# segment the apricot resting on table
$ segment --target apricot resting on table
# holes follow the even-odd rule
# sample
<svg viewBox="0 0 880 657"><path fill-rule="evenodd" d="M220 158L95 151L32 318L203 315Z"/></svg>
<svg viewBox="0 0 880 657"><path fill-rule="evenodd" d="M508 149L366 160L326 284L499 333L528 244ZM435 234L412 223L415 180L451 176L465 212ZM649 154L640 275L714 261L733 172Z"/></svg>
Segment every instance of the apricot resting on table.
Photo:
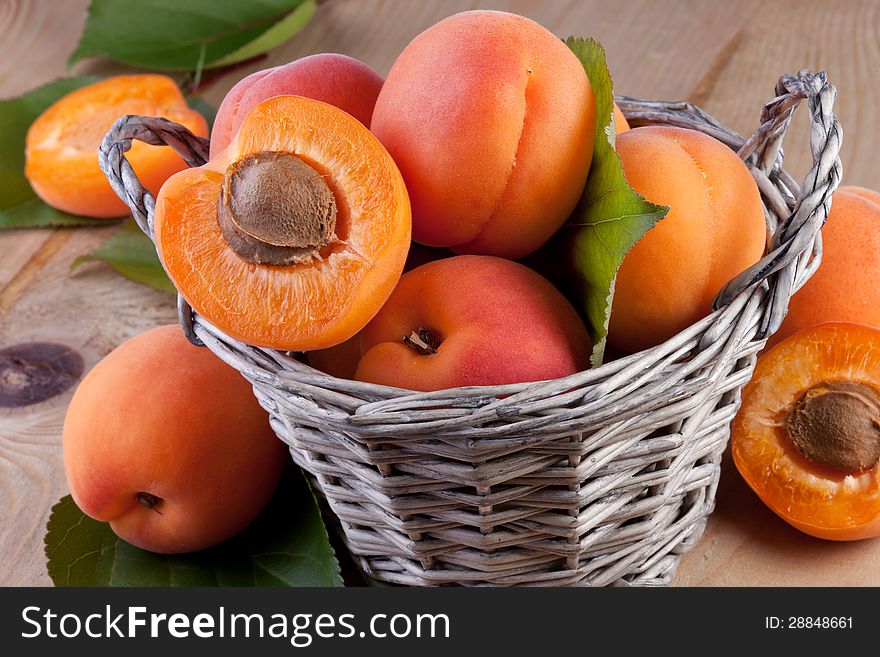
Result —
<svg viewBox="0 0 880 657"><path fill-rule="evenodd" d="M523 265L492 256L458 256L431 262L404 274L387 303L361 334L361 357L356 374L357 379L401 388L424 391L464 386L493 385L552 379L569 375L588 368L591 344L587 331L573 307L547 280Z"/></svg>
<svg viewBox="0 0 880 657"><path fill-rule="evenodd" d="M797 529L816 537L838 540L853 540L880 535L880 329L855 324L828 323L801 330L777 345L759 360L751 382L744 387L742 405L732 425L732 451L734 462L747 483L770 509Z"/></svg>
<svg viewBox="0 0 880 657"><path fill-rule="evenodd" d="M841 187L834 192L831 209L826 224L822 229L823 253L820 267L807 282L791 299L788 314L779 330L767 343L772 345L800 330L820 323L833 321L861 323L880 328L880 193L861 187Z"/></svg>
<svg viewBox="0 0 880 657"><path fill-rule="evenodd" d="M113 190L98 165L98 149L105 135L118 118L129 114L136 115L159 116L183 125L202 138L208 135L207 123L201 114L189 108L179 89L171 78L162 75L139 74L112 77L80 88L61 98L38 117L27 131L25 152L26 156L25 173L35 193L51 207L77 215L101 218L112 218L126 215L131 211ZM127 157L142 184L155 195L163 183L172 174L187 167L184 160L168 146L152 146L140 141L134 141Z"/></svg>
<svg viewBox="0 0 880 657"><path fill-rule="evenodd" d="M408 253L411 227L410 205L403 179L388 153L368 129L350 115L329 104L297 96L279 96L258 104L250 111L230 145L202 167L185 170L169 179L158 196L155 214L155 236L158 255L177 289L195 310L229 336L257 346L302 351L331 347L352 337L375 315L397 283Z"/></svg>
<svg viewBox="0 0 880 657"><path fill-rule="evenodd" d="M591 86L581 63L562 41L540 25L524 17L498 11L471 11L451 16L426 30L409 44L394 63L376 103L371 128L393 156L405 178L413 205L413 239L429 246L447 246L460 253L478 253L519 259L537 249L562 225L572 211L582 191L590 165L595 134L596 108Z"/></svg>
<svg viewBox="0 0 880 657"><path fill-rule="evenodd" d="M177 325L156 328L129 340L110 353L83 379L72 398L64 423L63 442L64 465L72 497L83 512L97 520L109 522L114 532L132 545L155 552L176 553L203 549L233 536L254 520L272 495L287 459L287 449L270 428L268 415L257 403L248 382L206 348L191 346Z"/></svg>
<svg viewBox="0 0 880 657"><path fill-rule="evenodd" d="M213 157L229 144L250 109L258 103L278 95L298 95L329 103L349 113L368 127L376 100L384 81L372 68L356 59L341 54L323 53L300 58L284 65L256 72L242 79L230 89L218 109L211 136L210 152Z"/></svg>
<svg viewBox="0 0 880 657"><path fill-rule="evenodd" d="M734 152L718 140L696 131L672 127L647 126L629 130L617 136L617 148L628 183L650 202L670 207L668 214L644 235L625 257L617 275L609 329L609 342L623 351L635 352L661 343L709 314L714 298L727 282L760 259L766 245L766 225L759 190L746 166Z"/></svg>

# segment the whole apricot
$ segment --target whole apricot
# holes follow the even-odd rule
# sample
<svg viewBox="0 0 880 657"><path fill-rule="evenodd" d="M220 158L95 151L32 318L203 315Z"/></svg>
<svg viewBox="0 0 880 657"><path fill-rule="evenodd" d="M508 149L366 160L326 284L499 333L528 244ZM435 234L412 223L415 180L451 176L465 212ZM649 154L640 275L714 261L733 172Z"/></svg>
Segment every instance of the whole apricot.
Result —
<svg viewBox="0 0 880 657"><path fill-rule="evenodd" d="M855 322L880 328L880 193L860 187L844 186L835 191L829 216L822 230L823 254L819 268L800 290L792 297L787 315L781 327L768 342L771 347L794 333L811 326L826 322Z"/></svg>
<svg viewBox="0 0 880 657"><path fill-rule="evenodd" d="M353 379L361 355L359 334L335 346L324 349L311 351L307 353L308 364L312 367L336 378Z"/></svg>
<svg viewBox="0 0 880 657"><path fill-rule="evenodd" d="M717 140L700 132L674 127L648 126L631 129L618 136L616 146L628 183L650 202L670 207L668 214L644 235L626 255L618 271L610 320L609 343L626 352L635 352L661 343L710 313L713 300L724 284L760 259L765 249L766 227L760 193L746 165L732 150Z"/></svg>
<svg viewBox="0 0 880 657"><path fill-rule="evenodd" d="M207 349L191 345L177 325L156 328L134 337L111 352L81 381L70 403L63 427L63 452L65 469L72 497L82 511L96 520L108 522L117 535L137 547L160 553L182 553L206 548L233 536L254 520L273 494L287 458L287 449L271 430L267 413L259 405L247 381Z"/></svg>
<svg viewBox="0 0 880 657"><path fill-rule="evenodd" d="M579 199L590 165L595 135L596 110L592 87L581 63L559 38L529 18L498 11L470 11L449 16L414 38L395 61L377 100L370 127L396 161L405 179L413 207L413 240L432 246L447 246L458 252L518 258L535 251L563 224Z"/></svg>
<svg viewBox="0 0 880 657"><path fill-rule="evenodd" d="M250 109L261 102L278 95L297 95L328 103L344 110L363 124L369 126L375 103L383 84L383 79L368 65L352 57L334 53L322 53L301 58L280 66L255 72L236 83L225 96L218 109L211 136L210 154L212 158L229 144Z"/></svg>
<svg viewBox="0 0 880 657"><path fill-rule="evenodd" d="M561 293L540 275L518 263L492 256L457 256L428 263L404 274L388 301L361 334L361 357L355 377L364 381L420 391L476 385L495 385L552 379L569 375L588 368L591 346L590 338L577 313Z"/></svg>

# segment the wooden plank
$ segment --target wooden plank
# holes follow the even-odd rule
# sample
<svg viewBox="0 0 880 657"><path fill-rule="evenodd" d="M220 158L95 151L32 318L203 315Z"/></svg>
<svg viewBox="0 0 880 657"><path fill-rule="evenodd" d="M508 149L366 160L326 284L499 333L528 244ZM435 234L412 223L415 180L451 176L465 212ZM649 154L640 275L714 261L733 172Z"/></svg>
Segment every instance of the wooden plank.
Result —
<svg viewBox="0 0 880 657"><path fill-rule="evenodd" d="M61 3L54 0L4 0L0 5L0 98L20 95L55 78L67 75L67 59L74 49L85 22L89 0L65 0Z"/></svg>
<svg viewBox="0 0 880 657"><path fill-rule="evenodd" d="M6 288L19 272L36 254L47 240L55 231L51 229L36 229L32 230L10 230L0 231L0 294Z"/></svg>
<svg viewBox="0 0 880 657"><path fill-rule="evenodd" d="M880 123L880 78L880 5L874 0L852 0L834 3L778 0L761 4L760 11L752 12L744 26L740 45L719 74L717 83L711 95L703 104L704 108L741 133L748 133L756 127L762 103L772 97L776 80L784 73L794 73L803 68L826 71L839 93L834 109L844 130L843 162L845 183L880 188L880 172L876 154L880 145L880 133L876 128ZM786 167L800 180L809 168L809 129L805 104L796 114L785 143Z"/></svg>
<svg viewBox="0 0 880 657"><path fill-rule="evenodd" d="M674 584L680 586L880 586L880 539L851 542L835 542L812 538L791 527L768 510L745 484L728 455L723 464L716 509L711 517L702 540L682 561Z"/></svg>

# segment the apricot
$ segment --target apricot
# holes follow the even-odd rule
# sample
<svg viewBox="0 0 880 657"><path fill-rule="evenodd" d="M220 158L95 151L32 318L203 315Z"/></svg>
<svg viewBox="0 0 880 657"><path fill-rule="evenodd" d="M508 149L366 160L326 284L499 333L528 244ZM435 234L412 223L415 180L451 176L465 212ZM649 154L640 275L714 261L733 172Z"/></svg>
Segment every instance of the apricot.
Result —
<svg viewBox="0 0 880 657"><path fill-rule="evenodd" d="M518 258L535 251L562 225L577 203L589 169L595 136L596 107L591 87L581 62L556 36L528 18L499 11L469 11L448 17L417 36L396 59L377 100L370 127L396 160L406 181L413 207L413 239L429 246L447 246L458 252Z"/></svg>
<svg viewBox="0 0 880 657"><path fill-rule="evenodd" d="M307 358L310 366L334 377L345 379L354 379L357 366L361 356L360 337L357 335L338 345L325 349L308 352Z"/></svg>
<svg viewBox="0 0 880 657"><path fill-rule="evenodd" d="M880 328L880 229L880 193L859 187L844 186L835 191L829 216L822 230L823 254L819 268L801 289L792 297L787 316L777 333L767 342L774 345L792 334L810 326L829 321L855 322Z"/></svg>
<svg viewBox="0 0 880 657"><path fill-rule="evenodd" d="M231 141L250 109L260 102L279 95L298 95L329 103L349 113L364 125L369 126L374 106L384 81L371 67L354 58L334 53L322 53L301 58L280 66L256 72L244 78L232 87L220 104L212 131L210 151L212 157L226 147Z"/></svg>
<svg viewBox="0 0 880 657"><path fill-rule="evenodd" d="M178 290L196 311L230 336L254 345L286 350L306 351L331 347L351 338L373 317L390 294L401 275L410 243L411 215L405 183L389 154L367 128L347 113L328 104L298 96L277 96L252 107L230 145L201 167L180 172L165 182L156 201L155 234L158 255Z"/></svg>
<svg viewBox="0 0 880 657"><path fill-rule="evenodd" d="M81 381L69 405L63 427L63 456L67 478L74 501L85 514L108 523L117 535L137 547L160 553L190 552L212 546L239 532L255 519L272 495L287 459L287 450L270 428L268 416L255 399L249 382L205 348L192 346L177 325L160 327L134 337L111 352Z"/></svg>
<svg viewBox="0 0 880 657"><path fill-rule="evenodd" d="M731 443L734 462L744 479L766 505L789 524L810 535L831 540L856 540L880 535L880 329L850 323L827 323L806 328L782 341L760 358L750 383L744 387L742 405L732 425Z"/></svg>
<svg viewBox="0 0 880 657"><path fill-rule="evenodd" d="M609 328L609 342L623 351L634 352L661 343L710 313L714 297L729 280L760 259L766 245L766 228L760 193L746 166L734 152L719 141L700 132L672 127L648 126L629 130L619 135L616 145L628 183L650 202L670 207L668 214L641 238L625 257L618 271Z"/></svg>
<svg viewBox="0 0 880 657"><path fill-rule="evenodd" d="M73 214L99 218L113 218L127 215L131 211L111 188L98 163L98 149L106 133L119 118L128 114L163 117L185 126L199 136L208 136L208 127L202 115L190 108L173 80L165 75L137 74L112 77L80 88L64 96L48 108L33 122L27 133L25 174L36 194L50 206ZM169 146L157 147L135 140L127 157L140 181L155 195L168 176L188 166Z"/></svg>
<svg viewBox="0 0 880 657"><path fill-rule="evenodd" d="M615 133L618 135L630 129L629 123L617 104L618 103L613 103L613 109L615 124Z"/></svg>
<svg viewBox="0 0 880 657"><path fill-rule="evenodd" d="M573 307L547 280L523 265L497 257L467 255L433 261L404 274L387 303L361 334L361 358L355 375L359 380L413 390L426 391L463 386L494 385L551 379L570 375L588 367L591 345L587 331Z"/></svg>

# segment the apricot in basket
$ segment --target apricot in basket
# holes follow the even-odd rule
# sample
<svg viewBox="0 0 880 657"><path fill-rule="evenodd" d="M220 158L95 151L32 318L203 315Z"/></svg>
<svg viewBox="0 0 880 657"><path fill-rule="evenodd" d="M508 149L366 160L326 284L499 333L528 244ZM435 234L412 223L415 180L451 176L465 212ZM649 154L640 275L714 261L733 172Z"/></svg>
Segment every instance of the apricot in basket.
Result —
<svg viewBox="0 0 880 657"><path fill-rule="evenodd" d="M698 131L666 126L647 126L626 131L618 136L617 148L628 183L650 202L670 207L668 214L642 237L625 257L617 275L609 329L609 342L620 350L633 352L662 343L710 313L713 300L724 284L760 259L764 251L767 233L760 193L746 165L732 150L719 141Z"/></svg>
<svg viewBox="0 0 880 657"><path fill-rule="evenodd" d="M155 236L158 255L178 290L196 311L231 337L259 346L306 351L334 346L352 337L375 315L393 289L402 271L410 245L411 214L407 192L397 167L380 142L356 119L329 104L296 96L279 96L256 105L248 114L230 145L203 166L176 173L161 189L155 210Z"/></svg>
<svg viewBox="0 0 880 657"><path fill-rule="evenodd" d="M573 307L546 279L523 265L497 257L468 255L453 257L430 262L404 274L387 303L361 334L362 356L357 367L356 378L369 382L422 391L464 386L495 385L553 379L573 374L588 367L591 345L587 331Z"/></svg>
<svg viewBox="0 0 880 657"><path fill-rule="evenodd" d="M320 53L301 58L280 66L255 72L242 79L229 90L219 107L211 133L210 151L212 158L229 144L247 113L257 103L279 95L296 95L326 102L340 108L368 126L376 100L384 81L371 67L356 59L337 53Z"/></svg>
<svg viewBox="0 0 880 657"><path fill-rule="evenodd" d="M592 88L581 62L552 32L526 17L499 11L467 11L450 16L419 34L397 58L379 95L372 118L371 129L387 147L403 172L412 198L415 240L426 245L451 247L456 252L519 258L537 250L565 222L581 195L590 166L595 136L596 108Z"/></svg>

